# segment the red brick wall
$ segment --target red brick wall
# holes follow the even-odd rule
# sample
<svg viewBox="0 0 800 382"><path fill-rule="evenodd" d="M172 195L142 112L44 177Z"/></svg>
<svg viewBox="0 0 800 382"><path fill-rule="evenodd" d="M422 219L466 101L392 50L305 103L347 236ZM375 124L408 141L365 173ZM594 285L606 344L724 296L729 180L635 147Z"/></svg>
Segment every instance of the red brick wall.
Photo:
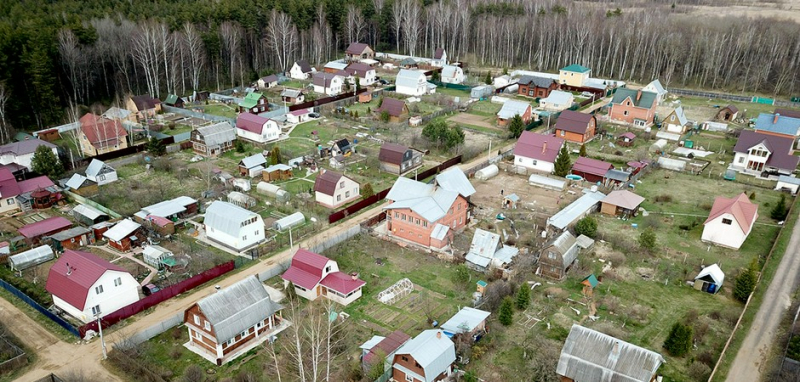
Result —
<svg viewBox="0 0 800 382"><path fill-rule="evenodd" d="M655 110L655 104L649 109L634 106L631 101L631 105L626 105L629 101L626 99L621 103L612 105L609 115L612 120L623 121L629 123L633 123L635 119L641 119L646 121L650 125L653 121ZM627 110L628 115L624 115Z"/></svg>
<svg viewBox="0 0 800 382"><path fill-rule="evenodd" d="M427 222L427 228L425 225L425 220L410 209L393 209L388 211L389 217L389 229L392 235L426 246L431 246L430 235L437 223L449 226L452 231L460 231L467 223L468 204L465 198L459 195L453 204L447 214L436 222ZM402 219L405 214L405 220Z"/></svg>
<svg viewBox="0 0 800 382"><path fill-rule="evenodd" d="M395 355L394 364L398 364L416 373L421 376L425 377L425 373L424 370L416 365L416 362L412 356L408 355ZM404 373L394 368L393 375L394 379L398 381L405 381L404 377L405 375ZM406 357L407 361L402 358Z"/></svg>

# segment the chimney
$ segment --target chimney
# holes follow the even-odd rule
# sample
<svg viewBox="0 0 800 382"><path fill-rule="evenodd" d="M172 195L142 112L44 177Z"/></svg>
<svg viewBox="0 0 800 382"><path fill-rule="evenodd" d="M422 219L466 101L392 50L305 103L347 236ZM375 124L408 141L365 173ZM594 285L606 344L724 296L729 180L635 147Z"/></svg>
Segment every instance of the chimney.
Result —
<svg viewBox="0 0 800 382"><path fill-rule="evenodd" d="M774 116L773 120L773 124L776 124L780 115L779 113L775 113Z"/></svg>
<svg viewBox="0 0 800 382"><path fill-rule="evenodd" d="M71 275L73 269L72 268L68 262L66 264L67 270L66 274L67 276Z"/></svg>
<svg viewBox="0 0 800 382"><path fill-rule="evenodd" d="M637 92L636 101L638 102L640 99L642 95L642 91L640 88Z"/></svg>
<svg viewBox="0 0 800 382"><path fill-rule="evenodd" d="M357 272L351 272L350 275L352 280L355 281L359 279L359 273Z"/></svg>
<svg viewBox="0 0 800 382"><path fill-rule="evenodd" d="M441 331L437 331L436 335L437 339L441 339L442 337L442 333Z"/></svg>
<svg viewBox="0 0 800 382"><path fill-rule="evenodd" d="M542 149L542 153L545 153L547 149L547 143L546 140L543 144Z"/></svg>
<svg viewBox="0 0 800 382"><path fill-rule="evenodd" d="M221 287L219 285L215 285L214 287L217 293L221 291Z"/></svg>

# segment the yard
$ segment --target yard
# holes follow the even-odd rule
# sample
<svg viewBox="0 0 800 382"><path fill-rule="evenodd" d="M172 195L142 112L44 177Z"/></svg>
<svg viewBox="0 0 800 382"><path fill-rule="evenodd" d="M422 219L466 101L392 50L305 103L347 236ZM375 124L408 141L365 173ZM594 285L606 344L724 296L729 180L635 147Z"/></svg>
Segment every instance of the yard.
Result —
<svg viewBox="0 0 800 382"><path fill-rule="evenodd" d="M223 103L215 102L211 102L207 105L200 105L192 106L191 110L197 111L202 113L209 114L231 118L236 118L238 114L238 106L234 104L228 105Z"/></svg>
<svg viewBox="0 0 800 382"><path fill-rule="evenodd" d="M689 96L679 96L670 94L662 105L658 109L658 116L665 116L677 106L683 106L687 118L691 121L703 122L713 120L720 108L724 107L731 104L735 106L739 109L739 118L745 117L748 120L756 117L761 113L773 113L777 106L756 103L731 101L720 99L712 99Z"/></svg>

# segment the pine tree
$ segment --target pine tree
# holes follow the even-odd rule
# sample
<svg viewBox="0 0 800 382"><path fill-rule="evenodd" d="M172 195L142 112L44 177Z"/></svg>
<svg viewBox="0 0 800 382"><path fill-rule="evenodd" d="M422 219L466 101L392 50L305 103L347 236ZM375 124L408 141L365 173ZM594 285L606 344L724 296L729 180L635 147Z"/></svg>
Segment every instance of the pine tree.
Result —
<svg viewBox="0 0 800 382"><path fill-rule="evenodd" d="M514 313L513 306L513 302L510 296L506 296L503 300L499 309L499 321L502 325L507 326L511 325L513 322L513 317Z"/></svg>
<svg viewBox="0 0 800 382"><path fill-rule="evenodd" d="M756 286L757 280L757 272L756 270L757 262L754 262L750 267L742 269L735 280L733 294L736 299L742 302L746 302Z"/></svg>
<svg viewBox="0 0 800 382"><path fill-rule="evenodd" d="M667 338L664 343L663 347L673 356L680 357L688 353L692 346L693 328L680 322L676 322L673 326Z"/></svg>
<svg viewBox="0 0 800 382"><path fill-rule="evenodd" d="M571 160L568 153L566 145L562 145L561 149L554 165L554 173L556 176L563 177L569 174L571 167Z"/></svg>
<svg viewBox="0 0 800 382"><path fill-rule="evenodd" d="M511 138L518 138L522 133L525 129L525 125L520 115L515 115L511 120L508 127Z"/></svg>
<svg viewBox="0 0 800 382"><path fill-rule="evenodd" d="M585 157L587 156L587 152L586 149L585 144L582 144L580 147L579 156L581 157Z"/></svg>
<svg viewBox="0 0 800 382"><path fill-rule="evenodd" d="M372 187L371 183L366 183L361 189L361 194L364 199L368 198L374 195L375 195L375 193Z"/></svg>
<svg viewBox="0 0 800 382"><path fill-rule="evenodd" d="M581 219L576 223L575 227L576 235L584 235L588 237L592 238L596 237L598 224L596 219L590 216L588 216Z"/></svg>
<svg viewBox="0 0 800 382"><path fill-rule="evenodd" d="M159 139L151 138L147 144L147 150L151 155L156 156L160 156L166 154L166 148L163 142Z"/></svg>
<svg viewBox="0 0 800 382"><path fill-rule="evenodd" d="M656 248L656 233L650 228L646 228L640 235L638 240L640 247L645 249L651 251Z"/></svg>
<svg viewBox="0 0 800 382"><path fill-rule="evenodd" d="M270 165L274 165L282 163L281 153L279 148L280 147L274 146L270 152Z"/></svg>
<svg viewBox="0 0 800 382"><path fill-rule="evenodd" d="M516 301L515 301L517 309L523 311L527 309L530 303L530 290L524 282L519 288L516 295Z"/></svg>
<svg viewBox="0 0 800 382"><path fill-rule="evenodd" d="M50 147L43 145L36 147L31 163L32 165L32 170L38 174L45 175L51 178L57 178L64 173L64 169L57 157Z"/></svg>
<svg viewBox="0 0 800 382"><path fill-rule="evenodd" d="M785 194L781 194L780 198L777 204L773 208L770 213L771 218L778 221L783 221L786 217L788 213L788 209L786 203Z"/></svg>
<svg viewBox="0 0 800 382"><path fill-rule="evenodd" d="M492 75L490 71L489 72L488 71L484 80L485 84L489 85L492 84Z"/></svg>

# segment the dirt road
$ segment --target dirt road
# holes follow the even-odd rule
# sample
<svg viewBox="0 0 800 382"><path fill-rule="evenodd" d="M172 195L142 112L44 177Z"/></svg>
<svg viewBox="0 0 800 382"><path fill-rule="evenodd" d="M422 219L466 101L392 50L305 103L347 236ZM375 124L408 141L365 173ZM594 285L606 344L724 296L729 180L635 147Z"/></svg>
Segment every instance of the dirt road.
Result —
<svg viewBox="0 0 800 382"><path fill-rule="evenodd" d="M769 354L773 347L780 321L791 304L791 297L798 283L798 275L800 275L800 256L797 255L800 250L800 224L796 224L792 232L789 244L773 279L766 292L766 297L756 315L752 325L728 373L726 382L752 382L762 380Z"/></svg>

